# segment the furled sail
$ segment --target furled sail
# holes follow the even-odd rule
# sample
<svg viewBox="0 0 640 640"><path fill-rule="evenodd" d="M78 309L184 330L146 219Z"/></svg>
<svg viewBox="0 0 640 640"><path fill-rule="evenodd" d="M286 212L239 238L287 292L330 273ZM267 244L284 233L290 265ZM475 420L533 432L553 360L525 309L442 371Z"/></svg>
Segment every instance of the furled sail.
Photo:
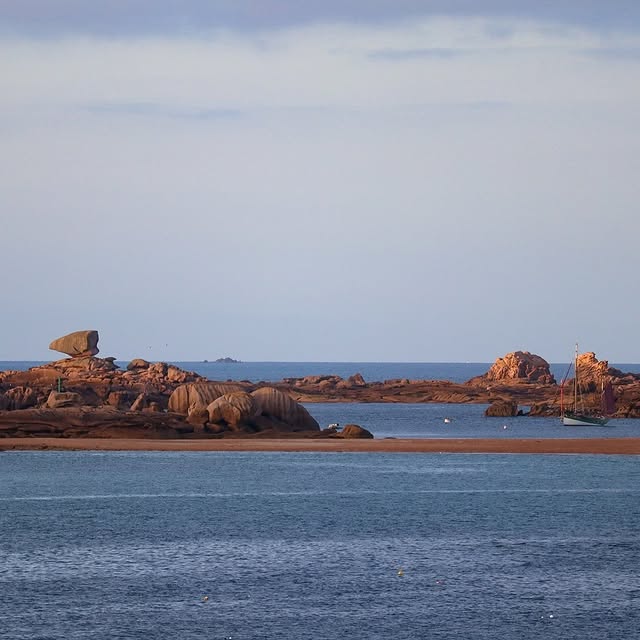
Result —
<svg viewBox="0 0 640 640"><path fill-rule="evenodd" d="M602 410L605 415L610 415L615 413L615 395L610 381L608 381L603 387L601 400L602 404Z"/></svg>

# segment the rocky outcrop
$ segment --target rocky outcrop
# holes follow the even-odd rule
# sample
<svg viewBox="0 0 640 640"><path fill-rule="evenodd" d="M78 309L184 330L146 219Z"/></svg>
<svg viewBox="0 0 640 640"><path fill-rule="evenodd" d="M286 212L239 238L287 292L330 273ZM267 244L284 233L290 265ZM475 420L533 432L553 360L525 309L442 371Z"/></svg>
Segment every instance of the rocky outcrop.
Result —
<svg viewBox="0 0 640 640"><path fill-rule="evenodd" d="M555 384L555 377L550 373L549 363L540 356L524 351L516 351L497 359L486 374L479 378L489 381L513 381L532 382L540 384Z"/></svg>
<svg viewBox="0 0 640 640"><path fill-rule="evenodd" d="M535 417L541 417L560 416L560 407L551 405L545 402L540 403L535 403L531 405L529 411L527 415Z"/></svg>
<svg viewBox="0 0 640 640"><path fill-rule="evenodd" d="M168 410L183 415L188 415L190 409L197 408L205 409L215 400L223 395L237 391L243 391L242 387L238 385L213 382L198 382L179 385L171 394L168 403Z"/></svg>
<svg viewBox="0 0 640 640"><path fill-rule="evenodd" d="M335 402L492 403L486 414L504 417L518 414L518 405L531 407L530 415L558 415L560 390L554 383L545 360L527 352L517 352L498 359L487 373L466 383L402 378L369 383L358 373L344 379L334 374L285 379L279 383L215 382L171 364L134 358L123 372L112 359L81 353L24 371L0 371L0 436L13 432L21 435L40 432L70 435L62 421L70 420L76 434L86 433L83 426L90 423L92 435L96 430L107 437L113 433L109 428L132 429L142 437L241 437L251 434L268 437L308 435L312 437L369 437L357 426L322 430L301 402ZM578 363L586 406L595 406L600 379L605 375L611 379L617 402L617 417L640 417L640 375L621 372L596 359L593 352L581 355ZM91 338L79 343L77 348L91 347Z"/></svg>
<svg viewBox="0 0 640 640"><path fill-rule="evenodd" d="M576 363L579 376L579 386L582 392L594 391L600 388L603 381L608 379L610 375L614 377L621 372L615 369L611 370L608 365L608 361L599 361L595 356L595 352L587 352L578 355Z"/></svg>
<svg viewBox="0 0 640 640"><path fill-rule="evenodd" d="M77 331L53 340L49 345L49 349L63 353L73 357L92 356L96 355L99 351L97 346L99 338L97 330L86 330L84 331Z"/></svg>
<svg viewBox="0 0 640 640"><path fill-rule="evenodd" d="M263 387L251 392L260 409L260 415L253 420L258 426L275 428L282 427L300 431L319 431L320 427L315 419L310 415L306 409L287 394L270 387Z"/></svg>
<svg viewBox="0 0 640 640"><path fill-rule="evenodd" d="M485 411L485 416L492 417L510 417L518 415L518 407L517 403L511 400L502 399L498 399L493 401Z"/></svg>
<svg viewBox="0 0 640 640"><path fill-rule="evenodd" d="M193 437L193 427L177 416L160 413L143 413L124 411L108 408L71 407L54 409L44 408L34 408L17 411L11 411L0 413L0 437L36 437L40 436L59 437L138 438L170 438Z"/></svg>
<svg viewBox="0 0 640 640"><path fill-rule="evenodd" d="M135 358L128 363L127 368L128 371L132 371L139 370L148 369L151 363L141 358Z"/></svg>
<svg viewBox="0 0 640 640"><path fill-rule="evenodd" d="M83 404L81 395L74 392L63 392L51 391L46 402L45 407L51 409L56 409L75 406L80 406Z"/></svg>
<svg viewBox="0 0 640 640"><path fill-rule="evenodd" d="M190 409L186 419L187 423L194 426L198 432L204 431L206 425L209 420L209 414L206 408L198 407L195 406Z"/></svg>
<svg viewBox="0 0 640 640"><path fill-rule="evenodd" d="M364 428L359 425L353 424L347 424L337 435L338 437L346 439L372 439L374 438L373 434Z"/></svg>
<svg viewBox="0 0 640 640"><path fill-rule="evenodd" d="M6 410L18 410L25 409L36 406L40 400L39 395L35 389L27 386L19 386L8 389L4 395L4 402Z"/></svg>
<svg viewBox="0 0 640 640"><path fill-rule="evenodd" d="M223 424L236 428L245 425L251 425L256 417L261 414L261 407L254 397L243 390L223 395L215 400L207 406L208 416L208 421L212 423Z"/></svg>

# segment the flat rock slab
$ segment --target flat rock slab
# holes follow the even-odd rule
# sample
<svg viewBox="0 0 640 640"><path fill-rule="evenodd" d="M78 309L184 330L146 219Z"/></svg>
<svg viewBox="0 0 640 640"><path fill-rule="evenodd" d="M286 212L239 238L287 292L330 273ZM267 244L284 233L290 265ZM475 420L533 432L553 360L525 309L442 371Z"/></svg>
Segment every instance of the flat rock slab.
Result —
<svg viewBox="0 0 640 640"><path fill-rule="evenodd" d="M99 338L98 330L84 330L74 332L53 340L49 345L49 349L69 355L73 357L82 356L91 356L96 355L99 351L97 346Z"/></svg>

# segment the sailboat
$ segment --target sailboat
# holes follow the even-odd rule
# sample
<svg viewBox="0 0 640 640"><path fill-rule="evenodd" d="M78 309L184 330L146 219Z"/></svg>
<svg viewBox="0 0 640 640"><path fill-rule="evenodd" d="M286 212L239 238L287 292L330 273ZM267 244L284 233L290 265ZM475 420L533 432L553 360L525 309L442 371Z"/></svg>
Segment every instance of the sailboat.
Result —
<svg viewBox="0 0 640 640"><path fill-rule="evenodd" d="M561 388L561 408L563 426L605 426L609 421L609 415L615 411L613 390L610 381L602 385L602 392L601 397L602 413L586 411L582 405L579 382L578 357L578 345L576 345L574 364L574 374L573 397L572 408L565 410L564 403L564 379Z"/></svg>

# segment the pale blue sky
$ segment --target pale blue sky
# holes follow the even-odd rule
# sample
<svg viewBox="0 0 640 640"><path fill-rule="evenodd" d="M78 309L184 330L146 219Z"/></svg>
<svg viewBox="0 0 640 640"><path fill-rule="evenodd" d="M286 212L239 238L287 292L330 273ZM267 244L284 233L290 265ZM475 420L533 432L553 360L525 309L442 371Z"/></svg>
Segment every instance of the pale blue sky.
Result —
<svg viewBox="0 0 640 640"><path fill-rule="evenodd" d="M0 359L50 359L49 340L76 329L98 328L102 355L191 361L228 355L244 360L393 361L490 361L512 350L527 349L555 362L570 359L574 342L613 362L640 362L636 330L640 308L637 283L640 122L640 2L360 1L298 3L293 0L251 2L153 1L107 2L0 0L0 191L2 200L1 257L4 274Z"/></svg>

